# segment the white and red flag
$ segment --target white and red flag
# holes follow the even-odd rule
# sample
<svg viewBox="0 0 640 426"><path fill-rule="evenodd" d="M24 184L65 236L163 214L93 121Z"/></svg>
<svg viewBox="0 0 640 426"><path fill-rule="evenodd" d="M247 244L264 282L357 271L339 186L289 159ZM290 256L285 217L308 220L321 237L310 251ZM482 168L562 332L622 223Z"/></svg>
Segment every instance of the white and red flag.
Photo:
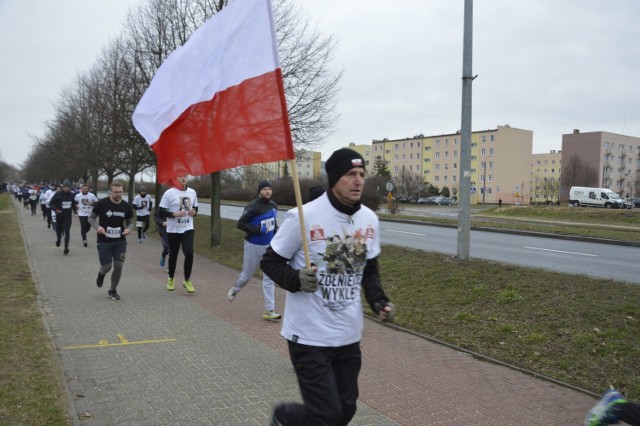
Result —
<svg viewBox="0 0 640 426"><path fill-rule="evenodd" d="M176 49L161 65L133 113L133 124L158 156L157 179L161 182L170 182L177 176L187 174L197 176L243 165L295 158L290 130L278 53L271 0L235 0L198 28L184 45Z"/></svg>

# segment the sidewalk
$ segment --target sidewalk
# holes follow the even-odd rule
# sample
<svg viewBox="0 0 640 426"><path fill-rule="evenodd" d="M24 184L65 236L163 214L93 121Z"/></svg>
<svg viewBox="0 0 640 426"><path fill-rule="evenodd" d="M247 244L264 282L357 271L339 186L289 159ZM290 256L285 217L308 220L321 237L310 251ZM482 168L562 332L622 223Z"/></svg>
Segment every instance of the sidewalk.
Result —
<svg viewBox="0 0 640 426"><path fill-rule="evenodd" d="M260 283L254 279L231 303L226 300L227 291L237 277L237 272L199 256L195 258L192 279L197 293L188 295L182 287L182 253L179 257L175 292L165 290L166 272L159 265L160 241L151 237L141 244L130 236L126 261L118 291L123 300L113 301L106 297L110 274L100 290L95 285L98 263L93 230L87 248L82 247L78 221L74 217L69 256L54 245L55 237L40 216L30 216L26 210L18 207L28 254L46 325L51 333L70 393L72 415L80 425L267 425L272 404L280 400L299 400L297 383L287 355L285 341L279 334L280 323L262 320L263 301ZM353 425L578 425L595 402L591 397L509 369L488 363L409 334L394 330L372 321L365 321L359 407ZM276 308L282 313L284 291L276 290Z"/></svg>

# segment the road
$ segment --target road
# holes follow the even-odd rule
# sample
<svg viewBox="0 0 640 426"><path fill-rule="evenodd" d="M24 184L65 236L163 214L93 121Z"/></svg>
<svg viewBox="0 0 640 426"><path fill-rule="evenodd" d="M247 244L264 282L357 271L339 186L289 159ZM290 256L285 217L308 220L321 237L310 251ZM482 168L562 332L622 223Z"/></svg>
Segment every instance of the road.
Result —
<svg viewBox="0 0 640 426"><path fill-rule="evenodd" d="M562 239L527 236L481 231L470 231L470 257L566 273L623 281L640 284L640 275L636 261L640 258L640 248L606 244L566 240ZM382 243L453 255L457 254L457 230L453 228L381 221L380 225ZM221 208L221 217L228 219L237 220L241 215L243 207L224 204ZM199 214L211 215L210 203L200 203ZM435 214L456 217L457 213L452 209L441 209ZM278 211L279 224L284 220L284 212Z"/></svg>
<svg viewBox="0 0 640 426"><path fill-rule="evenodd" d="M560 239L516 235L482 231L470 231L470 257L550 270L572 274L578 274L636 283L640 283L637 261L640 257L640 248ZM457 230L453 228L380 221L382 244L389 244L454 255L457 254ZM220 215L224 218L237 220L243 211L242 207L222 205ZM199 212L210 215L210 206L202 203ZM278 212L278 219L281 224L285 213Z"/></svg>

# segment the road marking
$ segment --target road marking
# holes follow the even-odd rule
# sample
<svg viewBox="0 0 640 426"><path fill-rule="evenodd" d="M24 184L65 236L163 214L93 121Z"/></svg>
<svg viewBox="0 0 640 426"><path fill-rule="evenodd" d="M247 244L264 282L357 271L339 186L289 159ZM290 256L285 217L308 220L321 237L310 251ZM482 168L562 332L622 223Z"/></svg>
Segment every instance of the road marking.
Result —
<svg viewBox="0 0 640 426"><path fill-rule="evenodd" d="M583 253L565 251L549 249L536 247L526 247L522 247L526 249L545 251L555 252L560 253L577 255L581 256L598 257L600 257L598 255Z"/></svg>
<svg viewBox="0 0 640 426"><path fill-rule="evenodd" d="M391 232L404 234L408 234L422 236L426 236L426 234L410 232L406 231L394 230L388 230L388 232Z"/></svg>
<svg viewBox="0 0 640 426"><path fill-rule="evenodd" d="M132 341L128 341L121 333L115 333L120 343L109 343L109 341L105 339L99 340L98 344L94 344L71 346L66 346L61 349L76 349L99 348L110 347L132 345L149 344L153 343L172 342L178 339L164 339L154 340Z"/></svg>

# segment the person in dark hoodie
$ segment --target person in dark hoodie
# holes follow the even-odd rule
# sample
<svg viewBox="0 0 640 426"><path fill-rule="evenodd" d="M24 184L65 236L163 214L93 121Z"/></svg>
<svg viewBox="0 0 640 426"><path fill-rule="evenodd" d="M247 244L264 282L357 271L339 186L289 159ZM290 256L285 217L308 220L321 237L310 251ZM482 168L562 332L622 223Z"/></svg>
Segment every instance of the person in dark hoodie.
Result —
<svg viewBox="0 0 640 426"><path fill-rule="evenodd" d="M258 191L259 196L247 205L237 223L237 227L246 233L244 247L243 268L237 280L228 293L228 299L230 303L253 276L266 249L269 245L277 229L277 204L271 200L272 192L271 184L267 180L259 182ZM281 315L275 312L275 284L267 275L263 273L263 292L265 303L265 308L262 319L269 320L280 319Z"/></svg>
<svg viewBox="0 0 640 426"><path fill-rule="evenodd" d="M62 191L56 193L52 198L50 202L50 208L56 213L56 246L59 247L61 243L62 232L64 234L64 253L66 256L69 252L70 231L72 222L72 214L77 213L77 207L75 203L75 195L71 190L69 180L64 180L62 187Z"/></svg>

